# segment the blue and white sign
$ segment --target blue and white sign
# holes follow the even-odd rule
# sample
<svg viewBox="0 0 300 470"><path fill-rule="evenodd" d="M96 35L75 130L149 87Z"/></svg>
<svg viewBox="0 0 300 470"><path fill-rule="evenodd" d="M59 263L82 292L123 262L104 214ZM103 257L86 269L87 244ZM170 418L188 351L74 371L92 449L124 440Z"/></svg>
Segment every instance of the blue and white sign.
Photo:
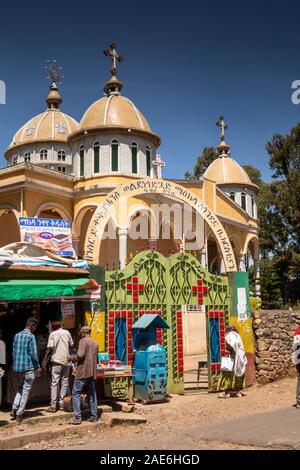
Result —
<svg viewBox="0 0 300 470"><path fill-rule="evenodd" d="M65 257L74 257L75 253L72 245L71 228L71 224L69 220L61 219L28 218L25 217L20 217L19 222L21 234L21 240L36 245Z"/></svg>

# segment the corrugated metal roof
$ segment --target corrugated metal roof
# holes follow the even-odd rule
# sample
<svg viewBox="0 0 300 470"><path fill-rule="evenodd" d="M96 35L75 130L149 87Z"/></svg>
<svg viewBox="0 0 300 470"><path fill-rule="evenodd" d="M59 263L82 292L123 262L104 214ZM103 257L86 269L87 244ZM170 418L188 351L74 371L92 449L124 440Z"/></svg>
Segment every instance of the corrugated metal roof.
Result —
<svg viewBox="0 0 300 470"><path fill-rule="evenodd" d="M147 329L150 325L154 328L169 328L169 327L165 321L163 320L159 314L145 314L138 320L132 327L132 329Z"/></svg>

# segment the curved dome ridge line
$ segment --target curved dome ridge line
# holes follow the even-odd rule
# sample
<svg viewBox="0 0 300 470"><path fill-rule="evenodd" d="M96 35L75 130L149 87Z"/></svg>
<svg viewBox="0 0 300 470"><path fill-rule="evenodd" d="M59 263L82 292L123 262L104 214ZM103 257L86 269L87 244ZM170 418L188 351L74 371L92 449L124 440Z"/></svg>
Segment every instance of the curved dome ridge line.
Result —
<svg viewBox="0 0 300 470"><path fill-rule="evenodd" d="M233 164L235 165L237 169L241 172L244 177L245 177L246 181L245 181L246 183L249 182L249 178L247 174L240 164L233 159L231 159Z"/></svg>
<svg viewBox="0 0 300 470"><path fill-rule="evenodd" d="M81 119L80 123L84 121L86 117L86 116L92 107L94 106L95 102L93 102L87 109Z"/></svg>
<svg viewBox="0 0 300 470"><path fill-rule="evenodd" d="M32 120L32 119L30 120L22 126L20 130L16 132L15 136L14 137L15 141L16 139L16 137L19 132L21 134L19 138L19 141L16 143L21 142L23 142L24 138L25 130L26 132L26 127Z"/></svg>
<svg viewBox="0 0 300 470"><path fill-rule="evenodd" d="M25 135L26 130L28 127L34 120L35 119L42 115L42 113L30 119L21 127L19 131L16 132L15 136L16 138L17 134L22 132L21 136L20 134L19 142L22 143L23 143Z"/></svg>
<svg viewBox="0 0 300 470"><path fill-rule="evenodd" d="M222 157L222 164L223 178L225 183L227 179L227 175L225 163L225 159L226 158Z"/></svg>
<svg viewBox="0 0 300 470"><path fill-rule="evenodd" d="M125 97L124 97L127 101L133 108L137 116L139 122L143 130L145 130L145 128L139 112L138 110L132 101Z"/></svg>
<svg viewBox="0 0 300 470"><path fill-rule="evenodd" d="M68 119L70 119L72 121L76 128L80 127L79 126L79 124L76 119L75 120L72 116L68 116L70 115L64 113L64 115L68 117Z"/></svg>
<svg viewBox="0 0 300 470"><path fill-rule="evenodd" d="M241 166L241 168L245 176L246 180L250 181L252 184L252 182L249 176L246 171L247 170L243 170L245 169Z"/></svg>
<svg viewBox="0 0 300 470"><path fill-rule="evenodd" d="M54 112L51 117L51 124L52 128L51 129L52 133L51 131L51 137L53 141L55 138L55 119Z"/></svg>
<svg viewBox="0 0 300 470"><path fill-rule="evenodd" d="M69 135L71 132L71 128L69 123L69 119L67 119L67 117L64 113L60 112L60 114L63 118L64 119L66 124L67 124Z"/></svg>
<svg viewBox="0 0 300 470"><path fill-rule="evenodd" d="M36 140L36 138L38 134L39 129L43 120L48 116L48 112L46 110L41 116L39 123L38 123L36 128L35 130L35 134L32 140Z"/></svg>
<svg viewBox="0 0 300 470"><path fill-rule="evenodd" d="M110 95L107 100L105 108L104 116L104 120L103 125L107 125L107 120L109 108L110 102L111 104L112 99L114 96L115 95Z"/></svg>

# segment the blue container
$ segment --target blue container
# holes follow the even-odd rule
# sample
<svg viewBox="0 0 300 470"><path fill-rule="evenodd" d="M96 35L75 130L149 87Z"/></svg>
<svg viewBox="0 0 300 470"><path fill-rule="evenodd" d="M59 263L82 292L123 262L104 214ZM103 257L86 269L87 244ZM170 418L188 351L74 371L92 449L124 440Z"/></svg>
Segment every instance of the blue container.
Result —
<svg viewBox="0 0 300 470"><path fill-rule="evenodd" d="M145 403L168 400L167 388L166 351L164 347L156 343L156 328L168 328L168 326L162 318L157 314L145 314L132 326L133 336L133 341L134 363L133 372L134 394L135 398Z"/></svg>

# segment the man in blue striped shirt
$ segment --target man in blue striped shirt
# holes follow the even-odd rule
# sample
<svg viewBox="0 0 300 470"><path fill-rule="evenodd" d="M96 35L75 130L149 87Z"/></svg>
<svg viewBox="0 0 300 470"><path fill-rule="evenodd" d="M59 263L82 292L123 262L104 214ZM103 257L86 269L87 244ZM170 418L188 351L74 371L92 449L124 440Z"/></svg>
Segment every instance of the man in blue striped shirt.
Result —
<svg viewBox="0 0 300 470"><path fill-rule="evenodd" d="M37 370L39 375L41 372L37 351L36 340L34 334L33 334L37 327L38 322L34 317L27 319L26 328L22 331L15 335L13 345L13 370L19 374L20 386L13 403L12 407L11 416L15 418L19 422L21 422L28 399L35 377L34 371Z"/></svg>

